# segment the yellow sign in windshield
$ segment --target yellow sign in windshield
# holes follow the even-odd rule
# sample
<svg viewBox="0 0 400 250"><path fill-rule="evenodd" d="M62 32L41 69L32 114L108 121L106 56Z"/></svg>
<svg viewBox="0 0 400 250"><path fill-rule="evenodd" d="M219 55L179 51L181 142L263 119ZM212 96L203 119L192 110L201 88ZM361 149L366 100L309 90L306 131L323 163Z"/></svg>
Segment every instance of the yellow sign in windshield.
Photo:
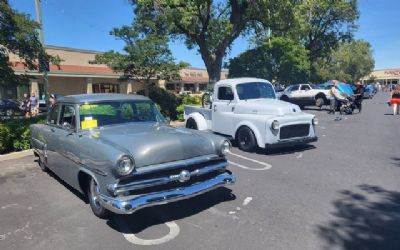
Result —
<svg viewBox="0 0 400 250"><path fill-rule="evenodd" d="M97 125L97 120L95 119L86 119L88 120L81 121L81 129L86 129L95 128L99 125Z"/></svg>

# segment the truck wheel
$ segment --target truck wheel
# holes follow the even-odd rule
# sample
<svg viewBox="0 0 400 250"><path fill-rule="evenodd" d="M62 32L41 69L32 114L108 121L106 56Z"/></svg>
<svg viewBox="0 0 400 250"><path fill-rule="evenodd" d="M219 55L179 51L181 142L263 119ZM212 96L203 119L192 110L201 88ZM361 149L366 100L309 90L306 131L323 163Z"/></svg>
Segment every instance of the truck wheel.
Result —
<svg viewBox="0 0 400 250"><path fill-rule="evenodd" d="M90 177L89 184L88 186L87 184L87 195L91 209L96 216L103 219L108 217L110 213L108 210L101 206L100 201L99 203L100 196L99 198L100 193L98 185L94 179Z"/></svg>
<svg viewBox="0 0 400 250"><path fill-rule="evenodd" d="M196 122L193 118L189 118L186 123L186 128L197 130L198 130L198 127Z"/></svg>
<svg viewBox="0 0 400 250"><path fill-rule="evenodd" d="M238 145L240 149L246 152L252 152L256 150L257 146L256 138L255 138L254 134L251 129L245 126L244 126L240 128L237 135L237 139Z"/></svg>

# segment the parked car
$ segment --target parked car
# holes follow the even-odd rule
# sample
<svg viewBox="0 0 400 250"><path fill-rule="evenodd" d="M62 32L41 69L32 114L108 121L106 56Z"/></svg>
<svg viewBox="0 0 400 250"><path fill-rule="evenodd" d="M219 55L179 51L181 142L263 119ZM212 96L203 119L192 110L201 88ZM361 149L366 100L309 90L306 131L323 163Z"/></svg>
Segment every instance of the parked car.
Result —
<svg viewBox="0 0 400 250"><path fill-rule="evenodd" d="M293 103L299 105L300 107L307 106L314 106L321 107L329 104L330 90L320 88L319 86L312 84L296 84L287 87L284 91L280 98L280 100Z"/></svg>
<svg viewBox="0 0 400 250"><path fill-rule="evenodd" d="M368 86L365 86L363 97L365 99L372 99L374 95L375 94L374 89L371 85L366 85Z"/></svg>
<svg viewBox="0 0 400 250"><path fill-rule="evenodd" d="M19 102L17 100L7 99L4 99L0 100L0 116L5 116L10 117L15 115L16 114L20 114L22 111L20 107L21 106Z"/></svg>
<svg viewBox="0 0 400 250"><path fill-rule="evenodd" d="M274 89L271 83L267 80L255 78L235 78L218 81L214 86L213 96L211 105L204 108L200 106L184 106L184 116L187 128L199 130L209 130L216 133L224 135L232 139L237 141L239 148L244 151L255 151L257 147L266 149L304 144L316 141L315 127L317 120L314 115L309 114L302 112L299 106L278 100L276 98Z"/></svg>
<svg viewBox="0 0 400 250"><path fill-rule="evenodd" d="M100 218L108 217L109 211L120 214L129 214L141 208L188 198L198 195L218 187L234 183L236 177L227 169L228 163L224 155L230 150L230 142L221 136L208 133L169 126L152 101L146 97L134 95L110 94L69 95L59 99L48 114L46 123L31 125L31 144L42 170L49 169L74 188L87 195L93 213Z"/></svg>

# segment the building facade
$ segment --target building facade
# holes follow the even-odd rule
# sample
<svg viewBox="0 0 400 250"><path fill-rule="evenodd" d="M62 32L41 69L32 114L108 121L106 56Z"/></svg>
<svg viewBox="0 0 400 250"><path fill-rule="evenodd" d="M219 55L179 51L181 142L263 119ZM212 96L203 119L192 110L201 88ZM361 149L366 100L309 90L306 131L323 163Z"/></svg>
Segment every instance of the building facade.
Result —
<svg viewBox="0 0 400 250"><path fill-rule="evenodd" d="M378 82L384 85L390 85L399 84L400 82L400 68L398 69L389 69L375 70L368 76L362 79L364 83L365 82Z"/></svg>
<svg viewBox="0 0 400 250"><path fill-rule="evenodd" d="M94 60L96 55L103 52L54 46L46 46L46 51L49 55L58 56L63 60L59 65L50 65L48 76L49 87L48 92L57 94L66 95L90 93L123 93L127 94L136 92L143 89L143 85L139 82L132 80L124 81L120 81L121 74L115 72L105 65L97 64L90 64L90 61ZM42 99L44 98L43 83L43 74L36 71L27 71L24 64L16 55L10 55L10 63L16 74L26 74L30 76L30 80L17 86L0 86L0 99L21 99L24 93L34 93ZM197 93L206 89L208 82L208 75L206 70L200 68L188 67L180 71L181 79L173 82L167 82L160 80L154 80L154 84L167 89L176 93L185 92ZM221 79L227 78L228 71L224 69L221 73Z"/></svg>

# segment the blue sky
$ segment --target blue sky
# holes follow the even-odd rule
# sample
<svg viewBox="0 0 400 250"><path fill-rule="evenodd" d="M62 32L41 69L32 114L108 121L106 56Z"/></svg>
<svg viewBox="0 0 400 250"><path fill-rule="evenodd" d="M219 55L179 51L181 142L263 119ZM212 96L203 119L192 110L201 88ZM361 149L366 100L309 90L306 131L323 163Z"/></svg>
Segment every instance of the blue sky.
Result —
<svg viewBox="0 0 400 250"><path fill-rule="evenodd" d="M41 0L45 44L102 51L113 50L120 51L123 47L123 42L108 34L112 28L131 24L133 15L131 6L127 0ZM356 37L370 42L373 48L376 64L375 69L400 68L400 0L359 0L359 6L361 14L358 24L359 28L356 33ZM204 63L196 50L187 50L183 42L177 41L170 45L176 60L187 62L196 67L204 67ZM10 4L19 11L30 14L32 18L36 20L34 0L9 0ZM233 45L228 57L233 57L246 50L249 46L245 39L239 38Z"/></svg>

